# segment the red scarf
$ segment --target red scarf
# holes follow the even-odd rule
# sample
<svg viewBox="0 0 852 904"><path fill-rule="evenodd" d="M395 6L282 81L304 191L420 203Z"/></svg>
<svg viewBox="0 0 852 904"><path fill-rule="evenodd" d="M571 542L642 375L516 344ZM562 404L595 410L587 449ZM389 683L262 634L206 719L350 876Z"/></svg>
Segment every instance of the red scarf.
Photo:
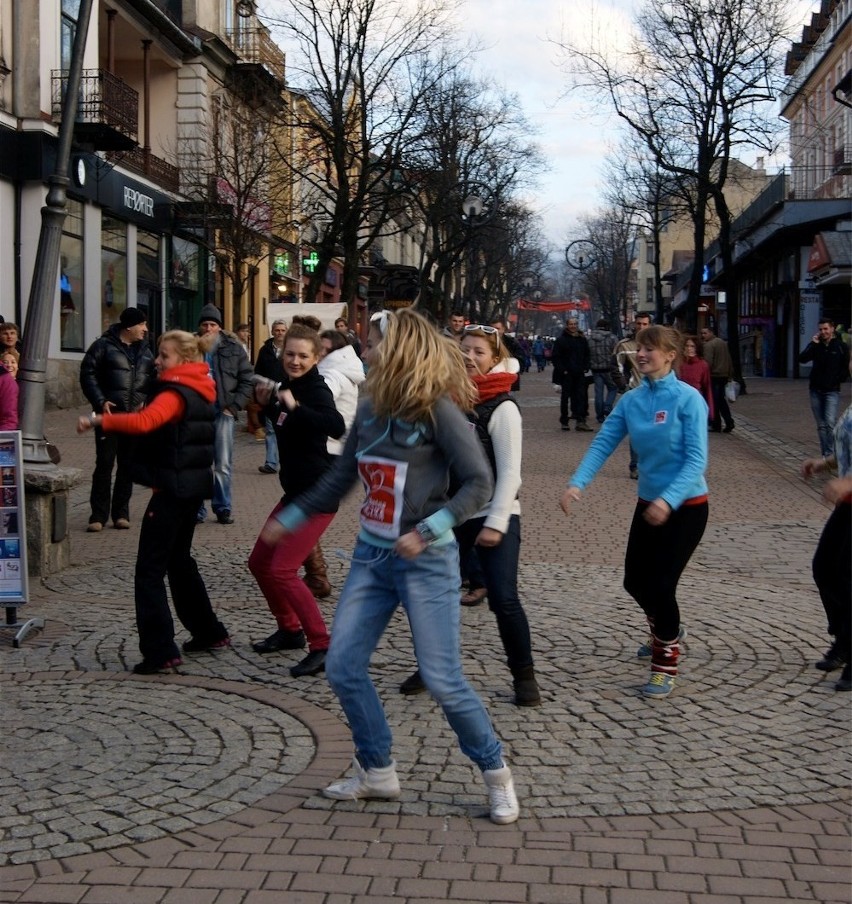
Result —
<svg viewBox="0 0 852 904"><path fill-rule="evenodd" d="M478 389L478 402L485 402L503 393L508 392L515 383L517 379L517 374L502 372L493 372L486 374L477 374L470 377Z"/></svg>

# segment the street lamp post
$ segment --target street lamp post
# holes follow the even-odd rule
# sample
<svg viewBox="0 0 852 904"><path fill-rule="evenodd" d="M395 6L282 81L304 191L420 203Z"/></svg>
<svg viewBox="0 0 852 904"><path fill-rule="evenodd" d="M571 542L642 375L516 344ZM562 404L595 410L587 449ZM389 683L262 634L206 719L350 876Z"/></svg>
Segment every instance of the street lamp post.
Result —
<svg viewBox="0 0 852 904"><path fill-rule="evenodd" d="M77 23L70 62L60 125L55 168L48 180L46 203L42 210L41 228L23 335L23 345L19 378L23 460L28 463L41 464L53 463L44 434L45 385L49 345L59 269L61 234L66 214L68 171L74 126L76 119L86 40L94 0L80 0Z"/></svg>
<svg viewBox="0 0 852 904"><path fill-rule="evenodd" d="M490 191L484 184L473 182L467 185L468 192L462 203L462 218L467 230L467 241L469 249L469 263L465 290L466 302L469 315L479 317L481 313L478 309L477 300L478 274L478 267L477 248L474 239L476 229L488 222L493 214L493 204L490 200Z"/></svg>

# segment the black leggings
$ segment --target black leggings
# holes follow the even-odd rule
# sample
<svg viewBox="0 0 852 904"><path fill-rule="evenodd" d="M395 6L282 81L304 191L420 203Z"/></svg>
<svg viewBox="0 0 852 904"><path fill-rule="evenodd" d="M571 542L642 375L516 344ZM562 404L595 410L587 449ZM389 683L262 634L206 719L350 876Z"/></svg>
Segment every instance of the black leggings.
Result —
<svg viewBox="0 0 852 904"><path fill-rule="evenodd" d="M813 561L813 577L818 588L828 621L828 633L834 636L842 654L846 657L852 656L852 629L850 625L852 589L852 513L852 504L840 503L835 507L824 528Z"/></svg>
<svg viewBox="0 0 852 904"><path fill-rule="evenodd" d="M637 602L654 625L654 635L663 640L672 640L677 637L680 625L680 616L676 595L679 579L703 535L708 519L708 506L706 502L696 505L684 506L672 512L665 524L658 526L649 525L643 517L648 502L639 501L633 516L625 558L624 588Z"/></svg>

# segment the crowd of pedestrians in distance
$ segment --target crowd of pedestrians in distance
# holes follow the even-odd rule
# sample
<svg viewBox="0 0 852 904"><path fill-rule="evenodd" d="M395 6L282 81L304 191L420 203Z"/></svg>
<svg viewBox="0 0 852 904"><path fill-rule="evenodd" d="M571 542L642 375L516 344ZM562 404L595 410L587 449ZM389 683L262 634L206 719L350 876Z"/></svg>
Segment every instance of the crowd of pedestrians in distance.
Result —
<svg viewBox="0 0 852 904"><path fill-rule="evenodd" d="M595 434L556 503L571 517L592 517L579 506L587 486L625 438L629 441L629 477L636 479L637 500L625 550L624 587L646 616L648 632L636 653L651 665L642 693L651 700L665 699L675 689L684 627L677 586L708 524L708 433L734 430L727 389L734 376L727 345L709 327L685 336L638 313L629 335L619 340L605 318L585 335L573 313L557 338L511 336L504 317L472 324L454 310L441 330L413 309L373 314L363 348L346 318L327 330L315 316L275 320L252 365L247 324L227 332L219 308L209 303L200 312L197 334L173 330L160 336L153 356L145 313L131 306L84 354L79 380L93 413L78 419L79 432L95 431L95 457L88 531L130 527L133 482L152 488L141 524L134 585L140 660L132 671L149 675L178 668L183 656L227 648L233 639L218 618L192 553L193 535L209 500L218 525L233 524L232 462L238 414L247 411L247 429L266 445L260 474L277 476L283 493L264 521L246 561L275 622L273 633L250 644L259 656L306 650L288 672L294 679L325 675L349 723L355 750L351 774L323 790L332 799L395 799L400 793L387 718L369 672L370 659L395 611L402 607L410 628L417 670L399 686L402 694L430 693L443 710L462 750L481 771L492 821L511 824L520 815L512 775L486 708L462 673L460 606L486 602L496 621L517 706L539 706L543 699L534 664L534 637L519 591L523 418L517 399L521 374L550 367L559 399L559 428ZM813 576L826 612L832 644L816 668L842 671L836 689L850 690L852 565L852 407L837 418L840 384L850 372L849 352L826 319L800 358L813 364L809 390L823 456L803 462L802 477L836 470L824 493L834 505L814 557ZM317 602L333 593L320 541L348 490L358 482L364 492L349 569L329 627ZM17 326L0 324L4 350L0 381L0 427L17 418ZM174 613L189 636L179 648L166 590L168 581ZM592 385L596 428L587 423Z"/></svg>

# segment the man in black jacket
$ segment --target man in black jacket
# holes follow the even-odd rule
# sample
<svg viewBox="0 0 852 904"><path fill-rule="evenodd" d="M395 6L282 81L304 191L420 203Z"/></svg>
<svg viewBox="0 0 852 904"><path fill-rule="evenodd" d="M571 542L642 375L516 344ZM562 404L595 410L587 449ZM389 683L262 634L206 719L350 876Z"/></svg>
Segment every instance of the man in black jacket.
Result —
<svg viewBox="0 0 852 904"><path fill-rule="evenodd" d="M148 330L145 313L129 306L121 312L118 324L114 324L90 346L81 363L80 385L95 414L135 411L144 404L154 376L154 358L146 338ZM129 502L133 491L130 471L136 438L130 435L117 433L105 434L99 427L95 429L96 449L96 463L92 478L90 501L91 512L87 531L100 533L111 515L115 529L129 529ZM112 470L117 464L115 482L112 486Z"/></svg>
<svg viewBox="0 0 852 904"><path fill-rule="evenodd" d="M818 324L818 332L799 356L800 363L813 362L809 378L809 386L812 411L817 424L822 457L828 457L834 455L834 430L836 422L840 396L840 386L848 374L848 360L849 352L845 344L835 334L835 322L824 317Z"/></svg>
<svg viewBox="0 0 852 904"><path fill-rule="evenodd" d="M568 404L570 400L572 418L576 420L576 430L582 432L594 432L587 424L588 408L588 386L585 374L590 368L590 351L587 339L580 333L578 320L572 317L567 320L563 333L555 341L552 354L552 361L554 369L553 382L561 386L560 421L563 430L570 430L570 423L568 413Z"/></svg>

